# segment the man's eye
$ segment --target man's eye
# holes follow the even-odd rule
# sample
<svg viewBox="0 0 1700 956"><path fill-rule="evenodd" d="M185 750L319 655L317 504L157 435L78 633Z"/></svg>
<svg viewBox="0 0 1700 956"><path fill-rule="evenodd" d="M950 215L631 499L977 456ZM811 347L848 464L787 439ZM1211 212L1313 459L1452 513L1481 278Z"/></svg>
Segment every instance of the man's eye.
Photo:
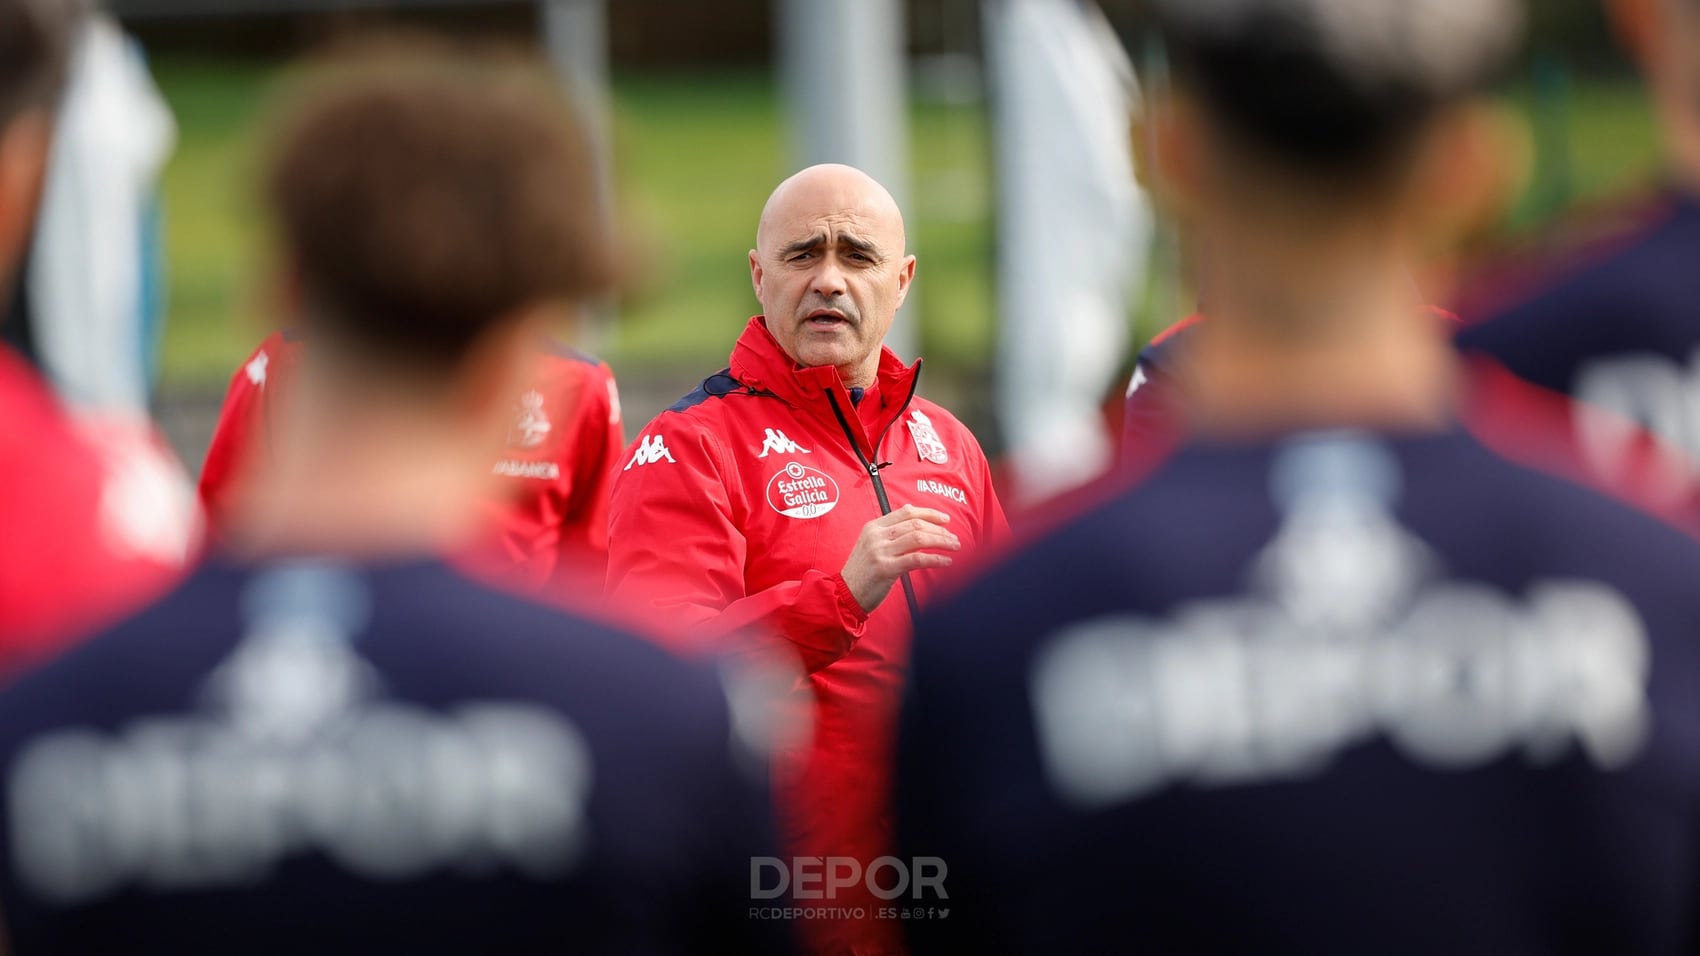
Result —
<svg viewBox="0 0 1700 956"><path fill-rule="evenodd" d="M808 252L801 253L798 253L792 256L788 261L795 262L800 262L805 261L812 257L813 254Z"/></svg>
<svg viewBox="0 0 1700 956"><path fill-rule="evenodd" d="M857 261L864 262L871 262L872 258L868 255L864 253L857 252L851 254L850 258Z"/></svg>

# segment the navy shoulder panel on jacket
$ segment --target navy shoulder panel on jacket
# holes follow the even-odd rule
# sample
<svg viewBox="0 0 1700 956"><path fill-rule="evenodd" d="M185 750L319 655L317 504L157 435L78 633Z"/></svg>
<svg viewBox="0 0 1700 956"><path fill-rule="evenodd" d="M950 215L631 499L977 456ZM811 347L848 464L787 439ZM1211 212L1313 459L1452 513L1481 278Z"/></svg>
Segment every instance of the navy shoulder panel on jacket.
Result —
<svg viewBox="0 0 1700 956"><path fill-rule="evenodd" d="M769 394L746 387L733 376L728 368L715 373L704 380L699 386L667 408L668 412L685 412L712 399L721 399L733 394L762 395Z"/></svg>

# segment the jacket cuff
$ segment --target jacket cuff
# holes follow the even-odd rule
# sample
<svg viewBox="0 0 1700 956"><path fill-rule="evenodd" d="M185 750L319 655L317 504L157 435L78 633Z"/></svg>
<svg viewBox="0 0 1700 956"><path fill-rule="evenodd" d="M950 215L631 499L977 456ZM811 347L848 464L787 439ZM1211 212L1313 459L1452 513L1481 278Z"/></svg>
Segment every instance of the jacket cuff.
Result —
<svg viewBox="0 0 1700 956"><path fill-rule="evenodd" d="M845 624L847 631L853 636L859 638L863 632L870 614L862 608L841 573L833 574L834 591L841 621Z"/></svg>

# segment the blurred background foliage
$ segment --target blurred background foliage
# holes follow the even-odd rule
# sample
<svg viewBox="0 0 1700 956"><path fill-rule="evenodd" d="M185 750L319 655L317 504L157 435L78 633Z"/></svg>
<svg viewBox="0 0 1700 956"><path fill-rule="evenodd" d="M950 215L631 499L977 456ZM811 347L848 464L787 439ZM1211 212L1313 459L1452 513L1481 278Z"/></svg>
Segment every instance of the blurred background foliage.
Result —
<svg viewBox="0 0 1700 956"><path fill-rule="evenodd" d="M788 171L781 105L771 62L771 9L767 0L688 4L662 0L621 0L610 5L615 175L624 245L634 276L611 325L588 342L625 376L649 367L712 372L745 318L756 310L744 261L766 192ZM179 123L179 144L162 181L169 274L169 309L161 381L164 391L217 391L263 333L263 226L248 195L255 168L257 120L287 56L348 28L396 21L522 37L536 28L529 4L392 15L162 17L138 14L126 20L147 46L158 82ZM911 79L911 236L921 264L910 315L921 324L923 352L945 369L982 370L990 359L994 330L992 171L985 105L976 73L979 27L974 0L911 0L909 31L914 67ZM1532 129L1539 159L1525 194L1506 218L1506 240L1536 232L1568 210L1622 194L1653 179L1658 149L1645 103L1596 0L1535 0L1530 42L1504 92ZM1109 0L1103 6L1137 55L1142 49L1140 0ZM1175 297L1150 296L1160 312L1175 309ZM1147 333L1178 317L1145 316Z"/></svg>

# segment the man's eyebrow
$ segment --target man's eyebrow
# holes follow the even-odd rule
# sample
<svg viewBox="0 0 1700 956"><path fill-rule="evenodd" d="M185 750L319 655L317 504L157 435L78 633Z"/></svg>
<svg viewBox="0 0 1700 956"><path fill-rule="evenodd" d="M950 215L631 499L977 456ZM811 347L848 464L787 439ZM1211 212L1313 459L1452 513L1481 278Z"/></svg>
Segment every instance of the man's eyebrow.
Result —
<svg viewBox="0 0 1700 956"><path fill-rule="evenodd" d="M780 256L789 256L793 254L807 251L817 248L826 242L826 237L822 234L816 234L805 238L796 240L781 248Z"/></svg>
<svg viewBox="0 0 1700 956"><path fill-rule="evenodd" d="M870 254L878 254L878 247L872 242L849 233L841 233L839 238L841 243L857 251Z"/></svg>

